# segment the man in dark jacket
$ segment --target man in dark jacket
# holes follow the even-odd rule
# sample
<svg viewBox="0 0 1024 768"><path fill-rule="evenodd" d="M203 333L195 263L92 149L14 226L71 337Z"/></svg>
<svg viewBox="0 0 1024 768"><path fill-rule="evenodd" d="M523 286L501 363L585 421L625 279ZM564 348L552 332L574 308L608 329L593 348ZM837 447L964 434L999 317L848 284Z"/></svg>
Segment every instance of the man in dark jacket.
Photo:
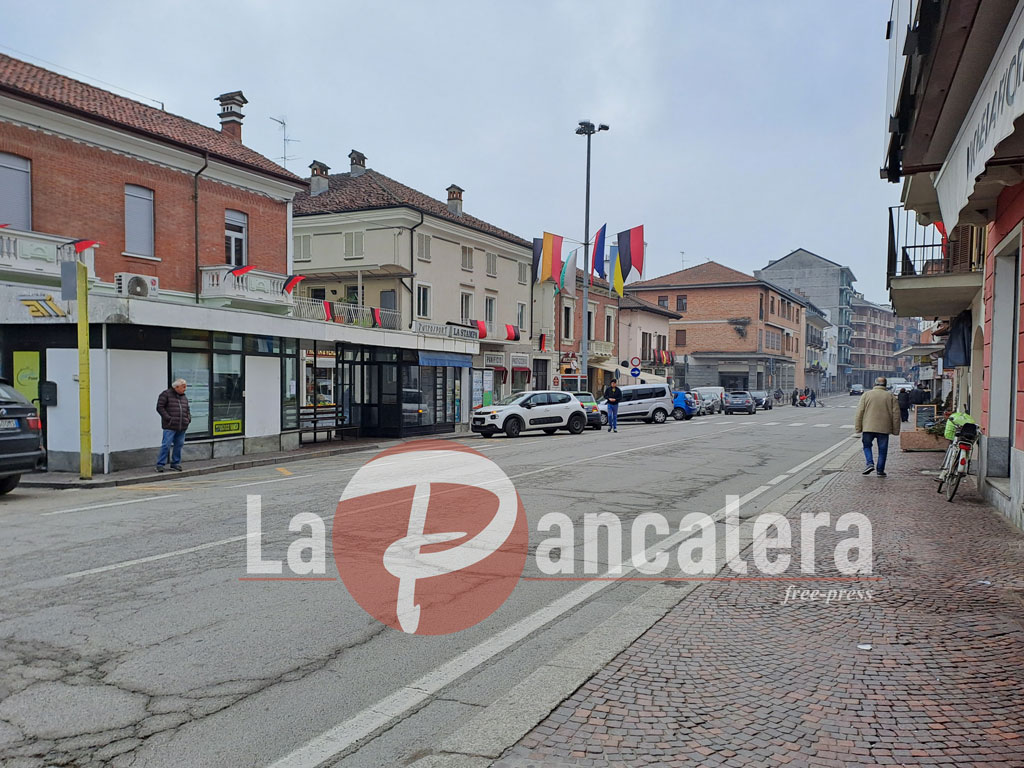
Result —
<svg viewBox="0 0 1024 768"><path fill-rule="evenodd" d="M908 422L909 418L910 397L910 393L908 389L904 388L900 390L897 398L902 422Z"/></svg>
<svg viewBox="0 0 1024 768"><path fill-rule="evenodd" d="M179 378L158 397L156 409L161 417L163 435L161 447L155 470L162 473L170 453L170 469L181 472L181 454L186 432L191 420L189 402L185 392L188 382Z"/></svg>
<svg viewBox="0 0 1024 768"><path fill-rule="evenodd" d="M604 397L606 401L607 408L608 432L617 432L617 419L618 407L622 397L622 390L618 387L616 379L612 379L609 385L604 391Z"/></svg>
<svg viewBox="0 0 1024 768"><path fill-rule="evenodd" d="M917 388L910 393L910 405L919 405L927 403L930 398L930 393L925 389L925 385L923 383L919 383Z"/></svg>

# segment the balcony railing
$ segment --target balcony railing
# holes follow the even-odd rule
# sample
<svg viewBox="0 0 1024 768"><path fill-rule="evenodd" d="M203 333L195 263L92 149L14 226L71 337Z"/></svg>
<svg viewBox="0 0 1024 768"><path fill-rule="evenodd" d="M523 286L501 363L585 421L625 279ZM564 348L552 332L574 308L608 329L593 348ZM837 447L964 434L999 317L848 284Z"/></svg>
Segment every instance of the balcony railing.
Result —
<svg viewBox="0 0 1024 768"><path fill-rule="evenodd" d="M300 297L295 297L292 311L293 316L304 319L346 324L369 328L380 328L388 330L401 330L401 313L393 309L380 308Z"/></svg>
<svg viewBox="0 0 1024 768"><path fill-rule="evenodd" d="M612 357L614 353L614 343L609 341L597 340L590 340L588 343L588 354L593 357L608 358Z"/></svg>
<svg viewBox="0 0 1024 768"><path fill-rule="evenodd" d="M0 272L10 279L33 279L46 278L48 282L59 282L61 273L61 263L77 261L80 257L75 252L71 238L7 229L0 229ZM87 267L90 279L95 279L94 260L94 248L88 248L82 254L83 260Z"/></svg>
<svg viewBox="0 0 1024 768"><path fill-rule="evenodd" d="M231 274L232 266L228 265L200 266L201 278L200 299L227 304L260 305L264 308L271 307L285 313L292 305L293 296L283 290L288 276L255 269L240 275Z"/></svg>
<svg viewBox="0 0 1024 768"><path fill-rule="evenodd" d="M898 205L889 208L889 231L887 277L887 287L891 284L892 278L928 276L975 272L983 269L986 246L986 233L984 228L967 225L956 226L946 238L937 226L922 226L917 223L916 214Z"/></svg>

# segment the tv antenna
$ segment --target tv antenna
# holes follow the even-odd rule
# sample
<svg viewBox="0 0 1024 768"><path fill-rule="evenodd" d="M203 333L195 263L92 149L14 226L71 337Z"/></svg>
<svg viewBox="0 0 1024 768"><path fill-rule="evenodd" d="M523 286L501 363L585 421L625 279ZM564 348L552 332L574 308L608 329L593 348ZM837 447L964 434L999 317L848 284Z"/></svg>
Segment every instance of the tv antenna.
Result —
<svg viewBox="0 0 1024 768"><path fill-rule="evenodd" d="M297 159L297 156L292 156L288 155L288 143L296 143L300 141L289 137L287 130L287 117L282 115L282 118L269 117L269 118L280 125L282 132L283 154L277 159L281 161L283 167L287 169L287 161Z"/></svg>
<svg viewBox="0 0 1024 768"><path fill-rule="evenodd" d="M685 264L686 266L685 251L679 251L681 258L681 269L685 270L686 268Z"/></svg>

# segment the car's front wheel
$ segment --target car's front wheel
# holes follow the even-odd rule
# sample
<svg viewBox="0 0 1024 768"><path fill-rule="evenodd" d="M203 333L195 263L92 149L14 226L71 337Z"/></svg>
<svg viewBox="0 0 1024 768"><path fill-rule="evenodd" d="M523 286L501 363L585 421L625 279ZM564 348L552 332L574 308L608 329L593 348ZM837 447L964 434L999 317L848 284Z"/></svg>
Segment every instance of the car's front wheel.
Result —
<svg viewBox="0 0 1024 768"><path fill-rule="evenodd" d="M523 427L523 422L517 417L512 417L505 423L504 430L507 436L511 438L515 438L519 436Z"/></svg>
<svg viewBox="0 0 1024 768"><path fill-rule="evenodd" d="M571 415L568 422L568 431L573 434L578 434L582 433L585 427L586 423L585 417L579 413Z"/></svg>
<svg viewBox="0 0 1024 768"><path fill-rule="evenodd" d="M21 475L12 475L0 479L0 495L4 495L14 490L19 485Z"/></svg>

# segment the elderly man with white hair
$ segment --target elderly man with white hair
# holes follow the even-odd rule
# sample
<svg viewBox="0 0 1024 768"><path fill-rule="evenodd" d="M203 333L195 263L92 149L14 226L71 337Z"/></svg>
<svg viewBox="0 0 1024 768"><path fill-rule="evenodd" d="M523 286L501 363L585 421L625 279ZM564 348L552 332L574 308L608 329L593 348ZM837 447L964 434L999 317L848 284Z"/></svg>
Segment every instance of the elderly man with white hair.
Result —
<svg viewBox="0 0 1024 768"><path fill-rule="evenodd" d="M163 472L168 458L170 458L170 469L181 472L181 454L186 432L191 420L189 401L185 394L187 383L184 379L177 378L170 387L159 395L156 408L161 417L163 436L159 456L155 467L157 472Z"/></svg>
<svg viewBox="0 0 1024 768"><path fill-rule="evenodd" d="M878 377L872 390L862 394L855 420L855 431L862 434L862 443L866 464L863 474L867 475L876 470L879 477L886 477L885 469L888 447L889 435L899 435L901 426L900 412L897 398L888 391L886 377ZM872 450L875 440L878 445L878 455L877 466L873 458Z"/></svg>

